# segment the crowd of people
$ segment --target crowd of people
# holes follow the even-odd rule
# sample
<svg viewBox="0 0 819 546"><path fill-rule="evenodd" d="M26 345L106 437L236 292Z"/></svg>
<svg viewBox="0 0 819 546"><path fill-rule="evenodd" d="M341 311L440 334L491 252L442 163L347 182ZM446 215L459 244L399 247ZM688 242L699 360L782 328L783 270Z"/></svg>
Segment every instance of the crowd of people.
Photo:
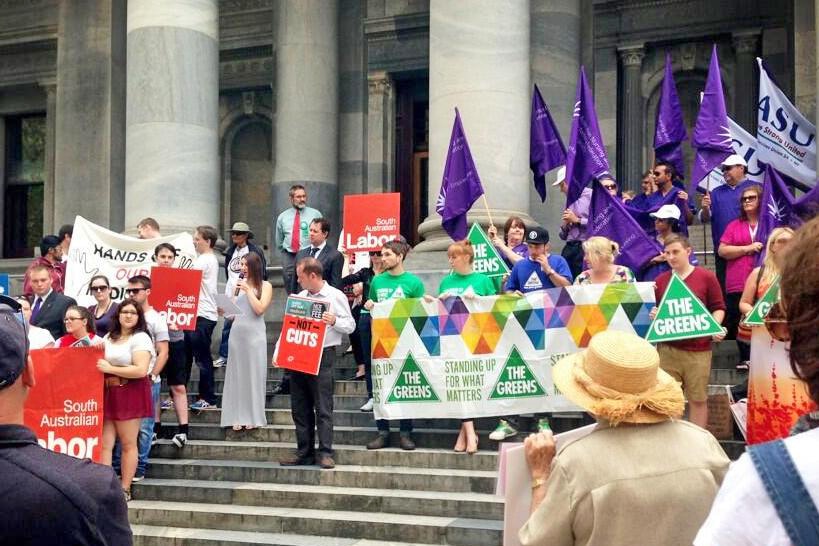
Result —
<svg viewBox="0 0 819 546"><path fill-rule="evenodd" d="M296 453L279 461L283 465L317 464L323 469L333 469L333 366L344 336L349 336L357 370L353 379L366 381L368 398L361 411L373 410L370 312L376 303L396 298L470 298L500 294L521 295L555 287L653 280L659 302L675 273L705 305L715 321L726 325L726 334L652 345L612 331L594 337L588 349L566 359L553 369L555 383L566 396L598 417L601 431L582 441L591 449L572 448L556 456L547 414L535 414L534 434L525 441L534 484L533 514L550 513L532 520L522 532L526 544L593 544L596 527L614 525L613 535L641 544L639 526L622 524L616 515L594 518L595 510L570 500L613 480L621 484L607 492L600 505L616 505L635 488L656 490L658 498L642 495L637 510L655 510L668 488L692 507L673 517L665 512L657 517L691 543L727 470L727 460L715 440L701 429L678 421L688 403L688 421L703 428L707 422L707 391L714 340L736 339L743 362L749 359L748 335L739 323L778 275L798 275L798 267L787 251L795 237L815 246L816 229L797 232L785 227L773 230L765 243L757 240L762 187L744 179L747 167L741 156L730 156L722 165L725 183L705 194L698 205L679 185L672 165L661 161L644 175L641 195L623 194L611 177L601 181L606 191L653 218L653 233L663 250L638 272L618 264L619 242L588 234L591 188L562 213L559 236L565 243L560 255L551 252L549 231L511 216L500 231L491 225L487 233L511 272L499 282L473 270L475 253L470 241L454 241L446 251L451 269L433 294L403 265L411 247L402 239L387 242L358 268L353 254L328 245L332 225L319 211L307 206L307 190L299 184L290 188L291 205L276 219L276 248L282 257L285 292L325 302L321 320L328 324L318 375L287 371L273 393L289 393L297 440ZM71 228L65 225L58 236L44 236L40 256L26 270L23 295L14 302L26 322L30 349L102 345L104 353L97 366L106 378L101 462L116 467L125 499L130 499L130 485L144 477L150 450L161 433L161 409L174 410L178 423L171 442L181 449L187 444L189 412L218 408L213 368L226 367L220 425L237 433L266 425L267 339L264 316L274 299L263 250L254 244L250 225L236 221L221 265L214 250L219 236L212 226L197 226L192 237L197 256L192 267L202 271L196 328L182 333L148 304L152 286L149 276L131 276L123 294L115 294L106 275L93 275L87 286L96 303L86 309L62 293ZM685 230L696 219L712 224L717 274L699 266ZM471 419L463 419L453 450L474 455L480 440ZM804 337L805 351L791 352L795 368L813 386L814 342ZM503 416L489 438L498 442L519 434L520 416ZM216 303L218 269L226 273L225 293L242 312L226 316ZM390 421L376 420L377 435L365 446L372 451L391 446ZM154 262L161 267L172 267L178 250L164 241L154 248ZM412 419L400 419L398 448L415 450ZM583 473L588 456L605 448L611 455L601 472ZM137 225L143 239L161 238L159 223L148 217ZM221 315L223 323L218 359L211 358L212 335ZM194 361L199 369L198 394L191 402L187 390ZM786 300L792 303L811 287L793 282ZM716 505L707 532L720 532ZM169 385L170 398L160 402L161 378ZM559 173L556 184L566 193L566 183ZM811 262L803 247L799 254L810 267ZM764 251L764 262L757 268L757 257ZM810 309L794 304L807 317ZM638 456L642 465L627 464Z"/></svg>

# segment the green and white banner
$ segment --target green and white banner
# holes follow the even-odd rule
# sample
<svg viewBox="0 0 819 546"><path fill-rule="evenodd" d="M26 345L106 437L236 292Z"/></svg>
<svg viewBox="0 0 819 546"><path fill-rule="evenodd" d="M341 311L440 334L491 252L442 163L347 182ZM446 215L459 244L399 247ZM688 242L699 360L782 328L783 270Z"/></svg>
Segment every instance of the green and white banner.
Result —
<svg viewBox="0 0 819 546"><path fill-rule="evenodd" d="M650 323L649 314L655 303L652 283L619 283L604 285L576 286L538 291L519 297L507 295L469 298L451 297L444 300L395 299L376 304L372 311L372 337L374 409L376 418L461 418L557 411L577 411L577 407L563 398L553 385L550 368L562 357L585 348L593 335L608 328L645 336Z"/></svg>

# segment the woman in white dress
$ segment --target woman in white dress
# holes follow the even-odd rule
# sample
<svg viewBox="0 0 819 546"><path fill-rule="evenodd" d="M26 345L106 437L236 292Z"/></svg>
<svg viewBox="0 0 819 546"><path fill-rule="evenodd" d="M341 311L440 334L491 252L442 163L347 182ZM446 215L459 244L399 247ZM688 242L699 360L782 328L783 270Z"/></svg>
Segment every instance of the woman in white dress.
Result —
<svg viewBox="0 0 819 546"><path fill-rule="evenodd" d="M226 372L222 401L221 427L232 427L233 431L250 430L266 424L265 407L267 372L267 344L264 314L272 301L273 289L269 282L263 281L261 260L253 253L249 253L241 259L241 274L236 286L239 294L235 299L237 305L244 313L235 317L229 336L228 352L230 356L230 364Z"/></svg>

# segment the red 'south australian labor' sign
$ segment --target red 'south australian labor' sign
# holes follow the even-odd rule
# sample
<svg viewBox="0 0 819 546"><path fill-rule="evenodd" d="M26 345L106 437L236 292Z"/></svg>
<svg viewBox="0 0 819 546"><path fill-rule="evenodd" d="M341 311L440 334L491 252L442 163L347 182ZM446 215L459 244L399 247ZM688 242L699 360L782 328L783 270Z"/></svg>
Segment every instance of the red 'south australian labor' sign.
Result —
<svg viewBox="0 0 819 546"><path fill-rule="evenodd" d="M326 302L293 296L289 296L283 319L283 324L275 361L278 367L315 375L318 375L323 349L323 344L326 331L326 324L321 319L322 314L327 310Z"/></svg>
<svg viewBox="0 0 819 546"><path fill-rule="evenodd" d="M344 216L343 220L344 236L343 245L346 250L360 252L380 250L385 242L398 238L400 234L400 193L379 193L377 194L349 195L344 196Z"/></svg>
<svg viewBox="0 0 819 546"><path fill-rule="evenodd" d="M148 299L151 306L165 318L169 328L175 323L177 330L194 330L196 326L196 321L200 288L203 271L195 269L183 269L167 267L152 267L151 272L151 293Z"/></svg>
<svg viewBox="0 0 819 546"><path fill-rule="evenodd" d="M105 355L102 346L34 350L30 352L33 363L36 386L30 390L24 409L24 422L36 435L41 446L56 452L64 453L81 459L90 458L96 462L100 462L103 415L103 374L95 368L97 361Z"/></svg>

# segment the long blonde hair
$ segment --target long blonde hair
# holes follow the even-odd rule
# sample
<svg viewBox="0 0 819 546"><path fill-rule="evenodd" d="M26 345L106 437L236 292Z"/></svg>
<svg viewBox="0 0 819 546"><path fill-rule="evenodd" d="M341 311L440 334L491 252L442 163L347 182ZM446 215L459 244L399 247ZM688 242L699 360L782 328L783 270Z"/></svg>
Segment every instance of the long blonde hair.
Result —
<svg viewBox="0 0 819 546"><path fill-rule="evenodd" d="M765 281L768 284L774 277L780 273L773 250L773 246L782 235L787 234L794 235L794 230L789 227L777 227L771 231L768 237L766 245L766 253L762 264L763 272L759 282Z"/></svg>

